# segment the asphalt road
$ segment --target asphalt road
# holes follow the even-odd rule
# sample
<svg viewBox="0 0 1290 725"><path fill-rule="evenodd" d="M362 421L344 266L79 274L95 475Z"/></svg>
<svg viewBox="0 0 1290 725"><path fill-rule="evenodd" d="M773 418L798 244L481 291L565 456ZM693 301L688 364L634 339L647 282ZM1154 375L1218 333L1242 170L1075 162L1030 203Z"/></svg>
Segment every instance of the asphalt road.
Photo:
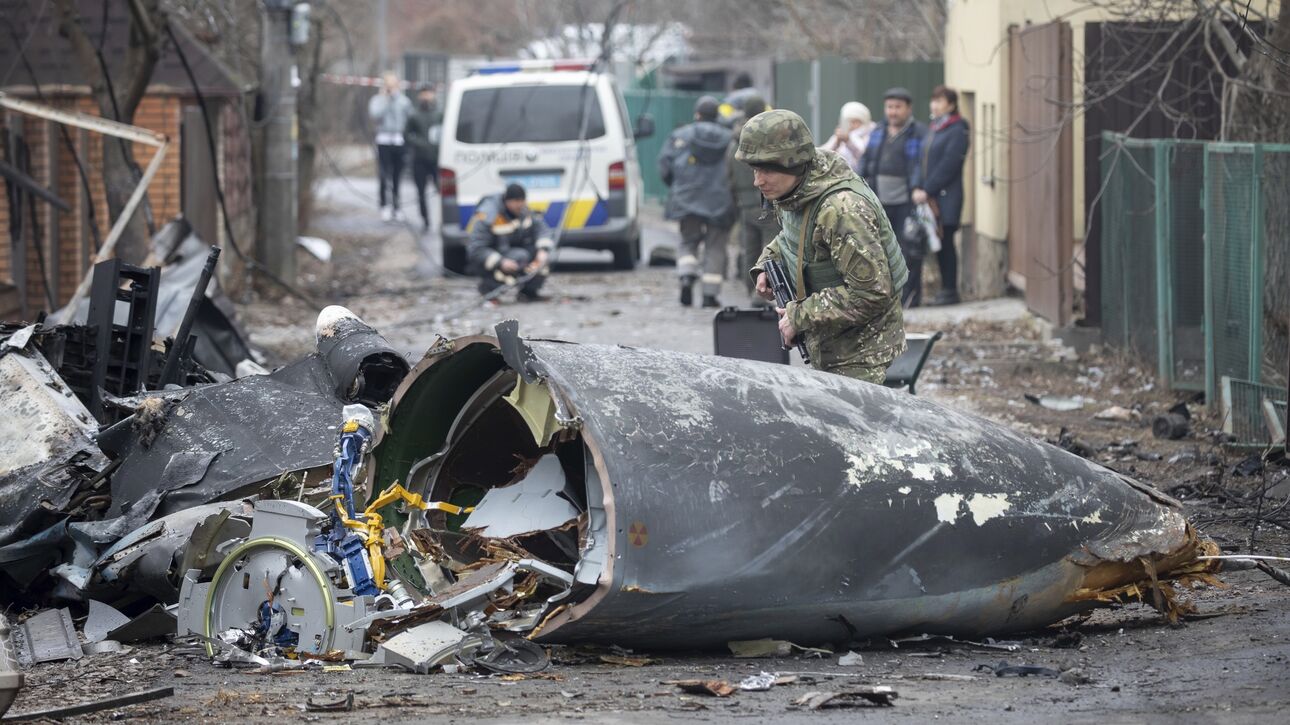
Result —
<svg viewBox="0 0 1290 725"><path fill-rule="evenodd" d="M947 642L895 648L883 640L858 649L864 664L841 667L837 655L738 661L725 653L646 652L652 661L641 668L606 664L594 652L575 665L565 652L543 677L517 680L461 674L420 676L386 670L264 675L222 669L154 646L34 668L13 712L162 685L175 686L176 697L87 717L85 721L138 720L389 722L425 721L519 723L565 722L648 723L677 719L710 722L843 722L857 719L908 722L1270 722L1283 720L1290 696L1290 591L1255 571L1224 574L1228 589L1205 588L1187 594L1203 616L1174 628L1143 604L1095 614L1058 647L1056 628L1020 637L1021 647L1012 653ZM678 306L673 268L643 266L629 273L610 270L607 260L573 250L562 255L546 291L556 299L546 303L478 306L473 281L433 274L434 236L378 220L372 181L323 183L323 202L310 231L335 245L329 264L300 255L303 284L320 302L348 305L415 360L436 337L488 332L498 320L517 318L525 335L711 353L713 311ZM1167 459L1174 450L1208 445L1202 437L1180 442L1154 442L1141 421L1109 425L1091 420L1099 405L1132 404L1148 414L1173 403L1128 361L1108 354L1077 357L1046 342L1014 302L1004 301L910 314L910 326L948 333L930 362L920 393L949 405L961 406L1038 437L1053 437L1060 426L1073 428L1096 445L1132 438ZM253 338L280 361L312 350L315 309L293 299L255 298L238 309ZM1244 548L1249 532L1239 504L1211 499L1187 502L1189 515L1212 522L1201 529L1229 549ZM811 710L792 704L808 693L890 685L900 696L890 708ZM734 683L765 670L798 679L766 692L741 692L724 699L682 693L670 680L719 679ZM1135 461L1114 465L1163 490L1206 472L1202 464ZM1094 401L1087 410L1057 413L1023 401L1023 392L1081 393ZM1002 660L1076 672L1063 680L1046 677L997 677L976 668ZM1286 532L1268 526L1259 534L1260 553L1290 554ZM675 244L672 227L653 216L647 222L646 246ZM352 692L356 709L341 713L305 712L307 701L341 700ZM729 283L722 301L740 305L743 292Z"/></svg>

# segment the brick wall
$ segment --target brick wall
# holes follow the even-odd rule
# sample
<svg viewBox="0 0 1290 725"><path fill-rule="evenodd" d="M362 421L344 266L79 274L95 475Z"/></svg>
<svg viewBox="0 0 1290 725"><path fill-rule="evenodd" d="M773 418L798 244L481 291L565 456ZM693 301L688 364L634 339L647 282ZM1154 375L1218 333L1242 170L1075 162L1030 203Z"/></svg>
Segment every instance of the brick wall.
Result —
<svg viewBox="0 0 1290 725"><path fill-rule="evenodd" d="M40 200L36 204L46 274L58 307L70 299L96 248L88 206L93 205L99 243L107 237L113 220L108 214L101 173L104 145L120 143L117 139L71 127L67 129L88 176L89 197L57 124L5 110L0 115L0 124L11 131L20 128L31 153L31 175L44 186L51 188L72 207L71 213L59 213ZM166 135L170 140L166 155L147 192L157 228L181 212L181 168L180 139L181 110L186 101L179 96L154 94L145 98L135 114L134 124ZM220 104L221 146L220 169L236 233L242 233L238 227L254 229L252 201L250 150L246 129L233 102ZM29 316L48 308L39 261L28 235L26 298L30 306ZM98 115L97 106L88 96L47 99L52 106ZM14 261L10 243L0 244L0 281L14 282ZM134 157L142 172L157 151L151 146L133 144ZM10 213L7 197L0 193L0 235L7 240ZM56 171L51 180L49 143L53 142ZM253 238L239 235L238 243L245 249L253 248Z"/></svg>

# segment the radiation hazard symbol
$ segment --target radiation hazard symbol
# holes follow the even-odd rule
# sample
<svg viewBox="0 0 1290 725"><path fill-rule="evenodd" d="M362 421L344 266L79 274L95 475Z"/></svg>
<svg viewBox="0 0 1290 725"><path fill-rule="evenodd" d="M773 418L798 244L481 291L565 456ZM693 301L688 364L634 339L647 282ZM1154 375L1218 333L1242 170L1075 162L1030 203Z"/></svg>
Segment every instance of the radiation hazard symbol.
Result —
<svg viewBox="0 0 1290 725"><path fill-rule="evenodd" d="M628 533L628 537L631 545L638 548L643 547L647 544L649 535L646 526L640 522L633 522L629 528Z"/></svg>

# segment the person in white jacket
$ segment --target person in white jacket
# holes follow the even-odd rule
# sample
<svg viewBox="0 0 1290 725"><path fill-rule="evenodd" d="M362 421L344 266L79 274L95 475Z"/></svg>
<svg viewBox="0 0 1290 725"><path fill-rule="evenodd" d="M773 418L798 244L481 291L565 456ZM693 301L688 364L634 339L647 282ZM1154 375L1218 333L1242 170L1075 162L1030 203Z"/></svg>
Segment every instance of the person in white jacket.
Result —
<svg viewBox="0 0 1290 725"><path fill-rule="evenodd" d="M368 109L369 118L374 127L377 153L379 184L379 200L383 221L402 221L402 215L399 209L399 187L404 161L404 128L413 108L411 101L403 91L398 76L392 72L386 72L383 77L383 85L381 91L369 100Z"/></svg>
<svg viewBox="0 0 1290 725"><path fill-rule="evenodd" d="M860 102L853 101L845 104L841 108L839 124L834 134L820 148L838 153L845 159L853 171L859 172L861 159L867 147L869 136L875 126L868 108Z"/></svg>

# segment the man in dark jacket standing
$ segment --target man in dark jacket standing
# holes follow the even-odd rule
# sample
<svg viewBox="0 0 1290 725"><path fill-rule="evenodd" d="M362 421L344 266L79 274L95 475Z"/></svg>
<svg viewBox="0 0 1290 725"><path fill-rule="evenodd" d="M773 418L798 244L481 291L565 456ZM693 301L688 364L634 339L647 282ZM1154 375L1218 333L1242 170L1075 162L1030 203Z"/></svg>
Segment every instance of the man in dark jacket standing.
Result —
<svg viewBox="0 0 1290 725"><path fill-rule="evenodd" d="M418 90L416 105L405 126L404 135L405 141L412 149L412 170L417 193L418 206L423 224L423 231L429 231L430 221L426 200L426 191L427 181L433 180L437 190L438 182L438 165L439 139L435 136L439 132L437 128L442 122L442 114L437 107L434 88L429 84L423 84Z"/></svg>
<svg viewBox="0 0 1290 725"><path fill-rule="evenodd" d="M520 287L517 299L523 303L544 300L538 293L549 273L549 255L554 246L550 231L542 216L532 212L526 202L526 193L522 185L511 183L504 193L484 198L479 204L470 224L470 234L467 247L468 263L472 272L480 277L479 289L481 294L489 294L501 286L515 283L522 276L532 274L531 278Z"/></svg>
<svg viewBox="0 0 1290 725"><path fill-rule="evenodd" d="M967 122L958 113L956 91L941 85L933 89L930 105L932 119L923 148L923 158L921 166L921 186L913 191L912 199L916 203L928 203L933 207L941 232L941 249L936 253L941 277L941 289L930 304L935 305L959 304L960 300L958 289L958 260L954 237L959 228L964 197L962 172L970 144L970 129Z"/></svg>
<svg viewBox="0 0 1290 725"><path fill-rule="evenodd" d="M904 221L913 211L913 191L921 187L922 142L927 130L912 117L912 97L906 89L898 87L888 90L884 95L884 112L887 123L876 128L870 136L868 146L861 160L861 175L876 194L901 244L910 276L901 297L907 306L916 306L921 282L921 266L925 251L919 241L904 239Z"/></svg>
<svg viewBox="0 0 1290 725"><path fill-rule="evenodd" d="M767 106L760 95L751 95L744 99L741 111L736 117L732 128L733 138L727 154L727 169L728 179L738 211L740 258L738 268L748 269L760 256L762 251L778 231L777 215L767 206L763 207L764 199L754 183L753 168L734 159L738 146L739 135L747 121L765 111ZM750 294L755 292L753 281L747 278L747 289Z"/></svg>
<svg viewBox="0 0 1290 725"><path fill-rule="evenodd" d="M670 188L665 210L666 218L680 222L681 248L676 262L681 285L680 302L687 307L692 304L693 286L699 274L699 247L703 246L702 289L704 307L719 307L718 295L726 272L728 239L735 211L727 176L727 152L732 137L730 131L717 123L719 104L712 96L702 96L695 105L695 121L672 132L660 151L657 162L661 179Z"/></svg>

